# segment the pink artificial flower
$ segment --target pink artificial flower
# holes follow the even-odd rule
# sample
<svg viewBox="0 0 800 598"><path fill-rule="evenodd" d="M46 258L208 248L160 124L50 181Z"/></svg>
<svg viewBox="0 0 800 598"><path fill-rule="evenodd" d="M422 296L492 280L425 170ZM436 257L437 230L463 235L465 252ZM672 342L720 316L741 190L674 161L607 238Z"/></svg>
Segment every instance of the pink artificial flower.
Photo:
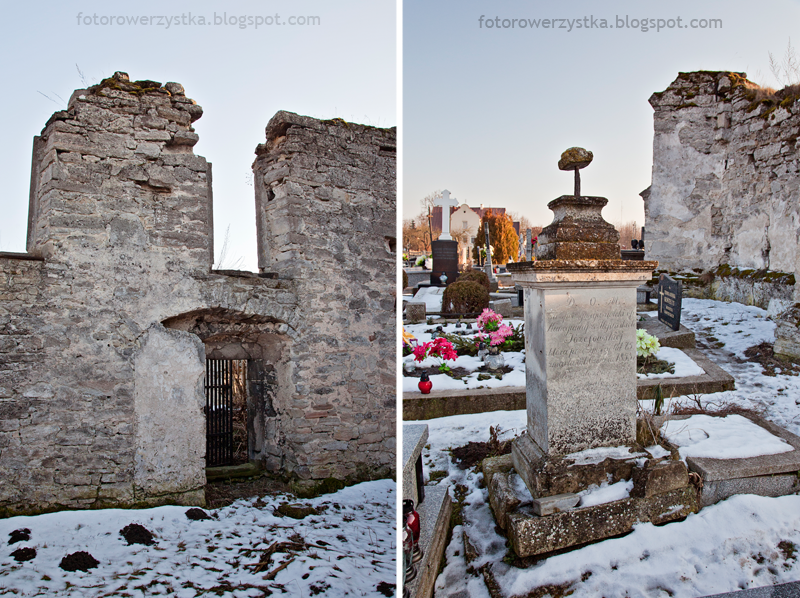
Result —
<svg viewBox="0 0 800 598"><path fill-rule="evenodd" d="M487 308L485 308L477 319L476 322L479 328L488 332L496 331L502 321L503 316Z"/></svg>
<svg viewBox="0 0 800 598"><path fill-rule="evenodd" d="M491 337L490 345L494 346L502 344L506 338L513 335L513 330L511 326L503 324L495 331L490 332L490 339Z"/></svg>
<svg viewBox="0 0 800 598"><path fill-rule="evenodd" d="M423 343L422 345L418 345L413 348L413 352L415 361L420 362L424 360L426 356L429 347L432 343Z"/></svg>

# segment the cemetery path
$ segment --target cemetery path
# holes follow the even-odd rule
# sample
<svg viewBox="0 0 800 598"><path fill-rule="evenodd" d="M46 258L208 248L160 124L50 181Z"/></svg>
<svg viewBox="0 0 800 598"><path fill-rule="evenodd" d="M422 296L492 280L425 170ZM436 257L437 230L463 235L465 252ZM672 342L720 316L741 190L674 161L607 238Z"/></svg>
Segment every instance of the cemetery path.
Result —
<svg viewBox="0 0 800 598"><path fill-rule="evenodd" d="M236 500L228 506L206 510L210 518L189 519L186 507L168 506L137 510L112 509L88 511L68 511L28 517L14 517L0 520L0 595L100 597L105 596L178 596L220 595L242 597L281 595L304 597L317 595L381 597L394 594L396 570L395 511L395 482L389 479L363 483L312 499L302 500L283 494ZM65 556L79 552L88 553L74 558L79 564L95 566L86 570L65 571L59 565ZM120 532L131 524L139 524L127 529L127 538L147 542L147 532L153 535L153 544L128 544ZM287 504L311 507L305 511L281 506ZM12 540L27 535L29 539L7 544ZM28 534L11 534L28 529Z"/></svg>
<svg viewBox="0 0 800 598"><path fill-rule="evenodd" d="M741 494L706 508L682 521L658 527L648 524L637 525L631 534L546 558L526 568L515 568L504 537L497 533L481 475L474 469L461 470L451 458L451 449L473 442L489 441L489 425L502 427L501 440L513 437L526 429L526 413L522 410L454 416L429 420L429 446L422 452L427 473L449 487L463 522L455 527L446 555L446 564L436 583L435 598L520 598L528 596L565 595L576 597L630 597L671 596L675 598L691 598L755 587L770 586L800 579L800 495L773 498ZM778 368L774 376L759 363L747 360L745 349L774 340L774 325L763 310L750 306L706 300L683 299L682 323L696 333L698 347L736 379L736 391L674 398L673 404L699 404L712 409L727 403L748 408L796 434L800 434L800 375ZM492 591L490 595L485 578L489 578Z"/></svg>

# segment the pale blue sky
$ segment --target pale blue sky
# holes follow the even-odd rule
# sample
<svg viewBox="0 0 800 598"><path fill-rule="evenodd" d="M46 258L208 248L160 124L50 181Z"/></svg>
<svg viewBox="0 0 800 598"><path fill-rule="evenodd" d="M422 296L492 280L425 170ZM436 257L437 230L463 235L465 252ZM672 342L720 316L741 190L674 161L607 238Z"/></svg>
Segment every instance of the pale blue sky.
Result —
<svg viewBox="0 0 800 598"><path fill-rule="evenodd" d="M248 183L256 145L264 141L266 123L280 109L321 118L340 117L350 121L383 127L396 126L396 7L393 0L211 1L173 2L143 0L132 3L69 0L65 2L6 3L0 23L4 89L0 102L3 119L3 142L0 148L0 173L4 183L0 201L0 250L24 252L32 139L54 111L64 109L73 90L84 86L76 68L77 63L90 85L122 69L133 79L179 82L204 110L204 116L193 125L201 138L194 151L213 162L215 247L218 254L228 224L231 231L229 259L243 258L242 269L256 269L254 189ZM78 25L76 15L204 15L210 22L223 15L279 16L320 16L320 26L277 26L241 29L237 26L112 26Z"/></svg>
<svg viewBox="0 0 800 598"><path fill-rule="evenodd" d="M638 194L651 183L653 112L647 101L652 93L664 90L681 71L706 70L745 71L754 82L777 86L768 66L768 52L783 57L791 35L794 47L800 47L800 4L799 0L654 2L625 1L549 3L509 0L498 2L467 0L404 0L404 219L420 213L419 200L432 191L447 188L461 203L503 206L526 216L535 224L546 225L553 221L547 202L572 190L572 174L556 169L561 151L576 145L594 152L594 162L582 172L582 193L610 199L603 216L610 221L643 220L643 203ZM659 32L628 29L534 29L478 27L480 17L581 19L592 15L613 25L618 17L665 19L681 17L684 25L693 18L722 19L722 29L665 29Z"/></svg>

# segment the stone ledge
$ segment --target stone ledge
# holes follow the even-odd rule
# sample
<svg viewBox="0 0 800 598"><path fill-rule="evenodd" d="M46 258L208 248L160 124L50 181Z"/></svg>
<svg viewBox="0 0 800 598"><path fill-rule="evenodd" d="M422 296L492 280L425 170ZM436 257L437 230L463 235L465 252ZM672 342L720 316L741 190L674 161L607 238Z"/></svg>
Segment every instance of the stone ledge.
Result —
<svg viewBox="0 0 800 598"><path fill-rule="evenodd" d="M800 437L766 420L754 415L744 415L749 419L772 434L781 438L791 445L795 450L783 453L739 459L718 459L687 457L687 463L691 470L700 474L706 482L758 476L765 476L790 473L795 474L800 470Z"/></svg>
<svg viewBox="0 0 800 598"><path fill-rule="evenodd" d="M433 391L426 396L419 393L404 393L403 402L403 417L404 421L415 420L424 420L453 415L480 413L501 410L520 410L526 408L526 395L524 387L507 387L490 389L476 389L469 391L455 390Z"/></svg>
<svg viewBox="0 0 800 598"><path fill-rule="evenodd" d="M507 515L508 534L513 550L521 557L532 556L600 540L631 531L636 523L647 521L657 525L684 518L700 509L696 491L692 486L647 498L630 498L585 508L581 508L541 517L520 512Z"/></svg>
<svg viewBox="0 0 800 598"><path fill-rule="evenodd" d="M734 378L696 349L682 349L685 354L704 370L704 374L680 378L642 379L637 381L637 396L638 400L653 399L656 386L660 384L665 398L690 394L710 394L735 389L735 383Z"/></svg>
<svg viewBox="0 0 800 598"><path fill-rule="evenodd" d="M438 485L425 487L425 500L416 507L421 519L420 544L424 551L423 558L416 564L417 570L417 576L408 585L412 597L419 598L431 598L445 548L445 541L448 535L452 506L448 487Z"/></svg>
<svg viewBox="0 0 800 598"><path fill-rule="evenodd" d="M529 262L521 262L508 264L507 268L512 274L532 271L541 272L553 271L568 272L600 271L609 272L632 272L647 271L650 275L658 266L658 261L607 260L579 259L581 260L537 260ZM651 276L646 279L650 280Z"/></svg>

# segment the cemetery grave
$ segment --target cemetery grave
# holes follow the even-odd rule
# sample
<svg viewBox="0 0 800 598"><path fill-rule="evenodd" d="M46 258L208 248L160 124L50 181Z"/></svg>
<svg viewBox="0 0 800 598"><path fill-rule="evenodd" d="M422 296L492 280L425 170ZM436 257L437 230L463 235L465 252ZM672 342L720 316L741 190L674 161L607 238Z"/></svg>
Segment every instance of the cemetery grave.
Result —
<svg viewBox="0 0 800 598"><path fill-rule="evenodd" d="M571 209L602 233L598 220L587 215L602 203L578 195L564 196L551 203L557 221L542 233L537 251L549 252L549 261L511 266L516 282L525 288L525 331L537 331L525 340L527 377L527 411L490 411L491 400L482 401L482 412L426 420L431 435L423 457L430 484L448 487L455 500L455 526L444 569L436 584L436 596L650 595L697 596L797 579L798 567L794 554L800 539L797 496L780 496L798 491L800 411L793 398L800 389L791 367L774 375L762 373L761 364L745 361L747 348L774 341L774 326L759 309L696 299L683 300L672 294L672 321L644 320L643 328L669 327L665 344L692 345L696 333L699 350L685 346L683 354L703 356L696 359L675 358L675 374L636 381L619 364L634 361L637 270L645 271L652 263L608 264L591 256L606 250L567 242L551 228ZM703 359L728 379L718 393L708 394L699 387L666 396L664 413L683 409L699 413L724 408L714 422L723 426L719 435L707 434L708 421L646 415L652 432L661 429L661 442L646 439L635 423L637 413L653 412L654 401L636 394L641 382L663 384L676 374L687 379L706 373ZM489 426L503 430L502 440L514 439L512 453L485 459L482 466L460 469L457 457L468 444L487 441ZM686 443L669 426L696 430L696 435L718 436L709 455L680 457ZM763 434L770 438L753 454L731 453L730 440ZM729 404L752 411L731 414ZM659 353L667 357L678 348L666 346ZM617 291L603 295L602 282ZM780 450L762 449L770 442L780 446ZM701 554L694 547L702 546L711 553Z"/></svg>

